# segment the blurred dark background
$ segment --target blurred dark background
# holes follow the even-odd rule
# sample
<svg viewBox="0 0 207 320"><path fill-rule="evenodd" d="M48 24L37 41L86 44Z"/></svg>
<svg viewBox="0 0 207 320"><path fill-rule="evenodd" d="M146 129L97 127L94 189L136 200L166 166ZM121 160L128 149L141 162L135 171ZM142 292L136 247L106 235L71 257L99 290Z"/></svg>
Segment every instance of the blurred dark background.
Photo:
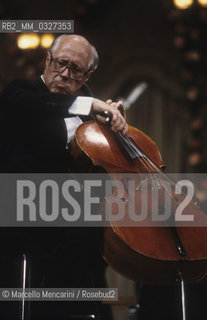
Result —
<svg viewBox="0 0 207 320"><path fill-rule="evenodd" d="M100 66L89 83L95 95L103 100L109 98L116 99L120 98L127 99L133 91L136 97L127 110L128 122L148 134L157 144L169 172L186 172L207 173L207 150L206 146L207 132L207 6L198 3L198 0L192 0L193 4L184 10L176 7L172 0L67 0L43 0L18 0L8 1L0 0L0 19L10 20L21 19L74 19L75 27L75 33L85 36L97 49L100 57ZM17 45L17 33L0 33L1 48L0 53L0 91L9 82L19 77L34 80L39 76L44 68L46 49L38 48L31 50L20 50ZM204 204L207 200L207 194L201 192L200 197ZM144 82L145 87L138 98L135 93L142 87ZM114 275L112 275L111 286L117 286ZM126 294L129 284L120 285ZM204 177L203 185L206 189L207 182ZM123 281L118 278L117 282Z"/></svg>
<svg viewBox="0 0 207 320"><path fill-rule="evenodd" d="M152 139L156 141L169 172L206 172L207 166L207 154L205 146L206 137L207 99L206 89L207 53L206 37L207 29L207 7L194 1L193 5L186 9L180 9L176 7L172 0L137 0L124 1L96 0L42 1L38 0L29 2L25 0L9 1L0 0L0 13L1 19L75 19L75 33L85 36L94 44L100 54L100 65L89 84L97 97L104 99L109 98L116 99L120 97L126 99L135 88L144 82L146 86L142 93L131 105L127 112L128 122L150 135ZM21 77L33 80L40 74L44 67L46 49L38 48L31 50L22 50L17 47L17 33L1 33L0 70L0 90L13 79Z"/></svg>

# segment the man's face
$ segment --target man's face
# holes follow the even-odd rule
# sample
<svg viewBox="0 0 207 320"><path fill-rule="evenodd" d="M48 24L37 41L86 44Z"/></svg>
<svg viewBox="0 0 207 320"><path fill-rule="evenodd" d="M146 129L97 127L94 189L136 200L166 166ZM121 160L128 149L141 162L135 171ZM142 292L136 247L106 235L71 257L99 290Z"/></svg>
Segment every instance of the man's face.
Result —
<svg viewBox="0 0 207 320"><path fill-rule="evenodd" d="M46 63L46 67L43 76L46 84L50 91L54 93L69 94L75 95L82 86L89 78L91 72L87 73L88 67L91 57L91 48L89 44L84 40L80 38L70 36L63 39L59 44L52 56L48 52ZM76 70L77 68L84 71L84 75L83 79L79 80L73 79L73 69ZM57 70L55 67L55 61L60 62L69 66L69 68L65 68L62 72ZM72 66L70 71L69 72L70 66Z"/></svg>

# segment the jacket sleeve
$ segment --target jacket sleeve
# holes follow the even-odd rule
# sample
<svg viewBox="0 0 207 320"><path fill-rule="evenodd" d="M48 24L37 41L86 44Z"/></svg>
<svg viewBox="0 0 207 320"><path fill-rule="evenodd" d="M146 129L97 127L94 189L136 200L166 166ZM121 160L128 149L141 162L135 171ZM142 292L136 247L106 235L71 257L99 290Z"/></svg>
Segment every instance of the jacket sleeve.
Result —
<svg viewBox="0 0 207 320"><path fill-rule="evenodd" d="M72 104L76 98L76 96L59 94L57 93L52 93L48 91L40 91L32 84L25 80L16 80L5 88L1 94L0 99L0 106L2 111L10 112L8 113L12 116L19 115L29 116L56 117L62 118L70 116L69 111Z"/></svg>

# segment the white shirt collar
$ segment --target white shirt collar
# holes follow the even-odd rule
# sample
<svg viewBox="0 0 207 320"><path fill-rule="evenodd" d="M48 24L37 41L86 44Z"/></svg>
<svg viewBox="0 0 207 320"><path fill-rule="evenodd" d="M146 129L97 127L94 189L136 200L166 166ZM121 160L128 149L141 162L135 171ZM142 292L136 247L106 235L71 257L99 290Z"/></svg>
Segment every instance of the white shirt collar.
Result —
<svg viewBox="0 0 207 320"><path fill-rule="evenodd" d="M44 79L42 74L41 77L42 81L46 84Z"/></svg>

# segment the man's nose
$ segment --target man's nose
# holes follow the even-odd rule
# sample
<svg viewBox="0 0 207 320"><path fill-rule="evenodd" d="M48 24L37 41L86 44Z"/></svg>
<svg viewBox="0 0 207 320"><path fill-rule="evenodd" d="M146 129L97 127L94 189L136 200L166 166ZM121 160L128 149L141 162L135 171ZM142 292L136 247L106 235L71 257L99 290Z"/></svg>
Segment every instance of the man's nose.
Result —
<svg viewBox="0 0 207 320"><path fill-rule="evenodd" d="M60 76L61 74L62 77L69 78L70 74L69 76L69 68L67 67L61 72Z"/></svg>

